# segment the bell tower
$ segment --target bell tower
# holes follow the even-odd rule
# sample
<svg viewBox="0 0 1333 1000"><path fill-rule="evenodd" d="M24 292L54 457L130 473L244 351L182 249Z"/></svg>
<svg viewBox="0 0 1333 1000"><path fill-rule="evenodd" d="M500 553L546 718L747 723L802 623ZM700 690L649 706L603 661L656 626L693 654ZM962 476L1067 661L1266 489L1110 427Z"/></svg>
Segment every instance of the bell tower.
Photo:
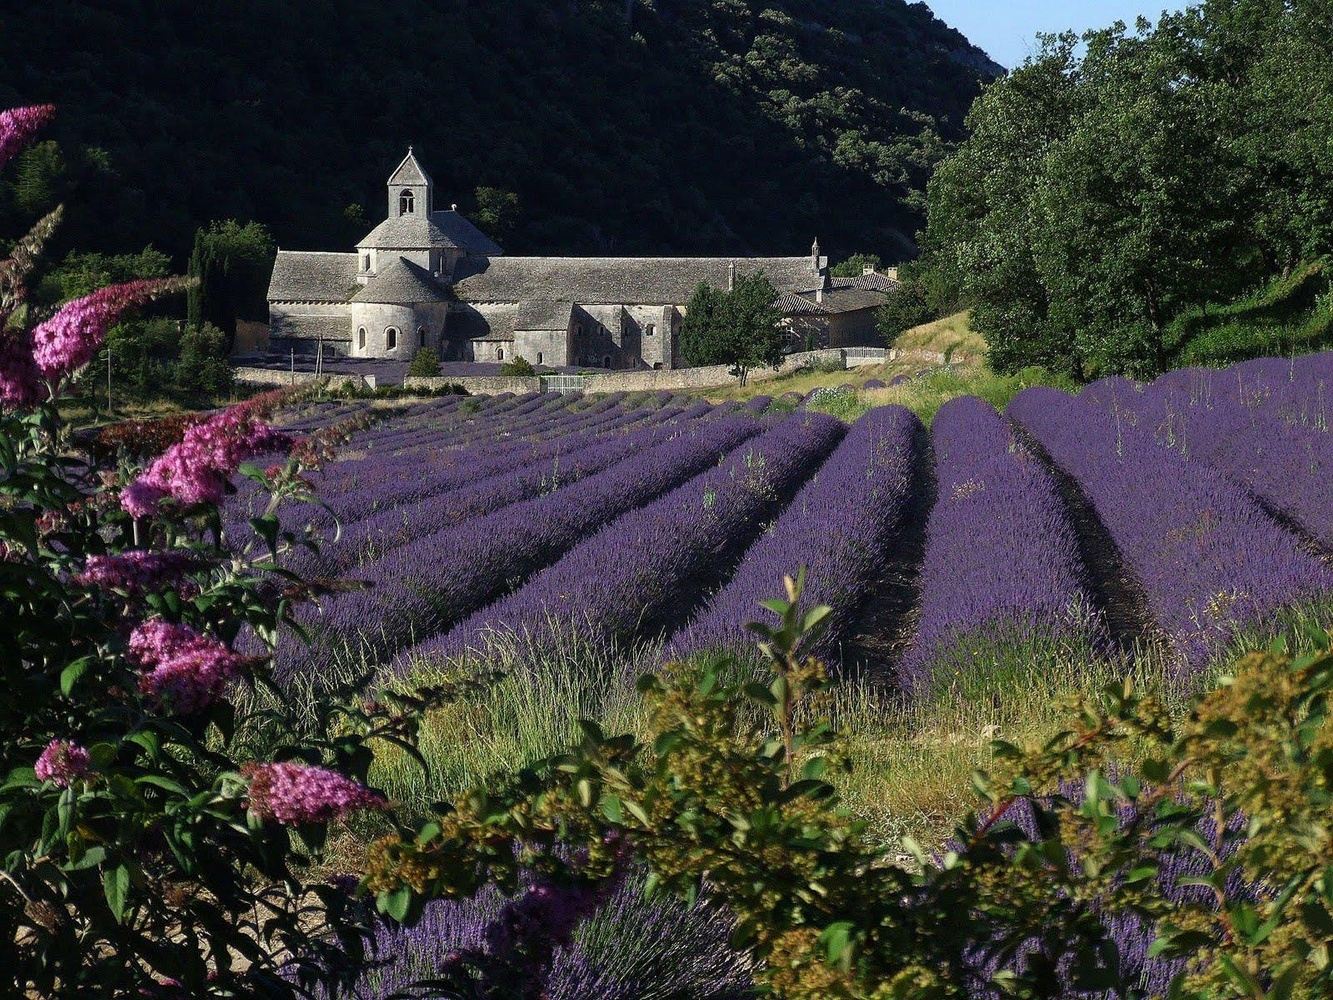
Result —
<svg viewBox="0 0 1333 1000"><path fill-rule="evenodd" d="M433 181L414 156L413 149L409 147L407 154L390 176L388 183L388 218L393 219L405 216L427 219L433 210Z"/></svg>

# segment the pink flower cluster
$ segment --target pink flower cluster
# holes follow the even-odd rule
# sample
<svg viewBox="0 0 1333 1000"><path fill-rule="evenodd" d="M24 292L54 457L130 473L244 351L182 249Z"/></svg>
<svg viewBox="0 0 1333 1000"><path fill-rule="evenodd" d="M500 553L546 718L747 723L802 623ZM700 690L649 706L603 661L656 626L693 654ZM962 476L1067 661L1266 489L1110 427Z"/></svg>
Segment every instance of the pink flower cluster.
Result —
<svg viewBox="0 0 1333 1000"><path fill-rule="evenodd" d="M30 346L26 336L13 332L6 334L0 331L0 404L15 408L29 406L43 398L40 374L32 358Z"/></svg>
<svg viewBox="0 0 1333 1000"><path fill-rule="evenodd" d="M107 332L127 311L160 295L181 288L181 283L176 278L138 281L107 287L65 304L58 312L26 334L10 333L0 344L0 402L14 407L30 405L45 397L43 381L55 381L88 363L103 343Z"/></svg>
<svg viewBox="0 0 1333 1000"><path fill-rule="evenodd" d="M130 658L146 669L140 678L140 688L143 693L180 714L191 714L216 702L224 693L227 686L241 675L247 659L214 638L201 634L189 627L155 619L137 626L130 636L128 647Z"/></svg>
<svg viewBox="0 0 1333 1000"><path fill-rule="evenodd" d="M103 342L107 331L131 308L141 305L159 295L180 287L180 282L174 278L136 281L102 288L65 304L51 317L34 328L31 334L33 359L39 371L46 379L56 379L81 367L91 360Z"/></svg>
<svg viewBox="0 0 1333 1000"><path fill-rule="evenodd" d="M74 583L81 586L123 590L135 594L158 589L169 584L175 584L183 574L199 565L197 558L192 553L177 551L156 552L132 550L113 555L93 555L88 557L83 571L72 579Z"/></svg>
<svg viewBox="0 0 1333 1000"><path fill-rule="evenodd" d="M78 744L68 741L56 739L51 741L38 758L34 768L37 777L43 781L50 781L62 788L66 788L74 781L91 773L92 767L88 751Z"/></svg>
<svg viewBox="0 0 1333 1000"><path fill-rule="evenodd" d="M0 111L0 165L4 164L29 142L33 135L54 117L55 107L49 104L15 108L10 110Z"/></svg>
<svg viewBox="0 0 1333 1000"><path fill-rule="evenodd" d="M147 471L121 492L122 507L135 518L149 516L157 511L161 501L169 497L184 508L206 503L218 503L224 495L227 477L246 459L265 451L289 446L291 439L257 420L244 407L233 407L207 421L190 427L180 442L172 446L152 463Z"/></svg>
<svg viewBox="0 0 1333 1000"><path fill-rule="evenodd" d="M381 809L387 806L387 800L360 783L325 768L291 762L248 764L242 770L249 780L249 809L257 815L284 825L307 823L326 823L362 809Z"/></svg>

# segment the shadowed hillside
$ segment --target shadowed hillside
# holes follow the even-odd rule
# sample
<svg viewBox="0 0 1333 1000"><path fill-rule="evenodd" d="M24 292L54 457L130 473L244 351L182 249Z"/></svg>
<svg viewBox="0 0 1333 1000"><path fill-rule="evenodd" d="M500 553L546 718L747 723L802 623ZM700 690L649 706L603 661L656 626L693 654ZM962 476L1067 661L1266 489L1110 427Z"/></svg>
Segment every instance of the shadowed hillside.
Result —
<svg viewBox="0 0 1333 1000"><path fill-rule="evenodd" d="M892 0L631 0L440 2L409 0L389 8L340 0L251 0L203 5L57 0L0 14L0 106L50 100L62 105L55 141L24 154L0 195L0 222L26 218L60 197L81 205L63 239L71 246L120 252L152 243L183 259L195 228L215 217L253 218L270 225L282 247L343 246L382 215L382 178L412 142L435 176L440 199L471 210L478 185L518 194L518 210L503 240L511 251L658 253L801 252L816 233L834 255L871 247L901 253L922 222L916 207L930 169L959 130L980 81L999 69L921 5ZM507 228L501 211L492 228Z"/></svg>

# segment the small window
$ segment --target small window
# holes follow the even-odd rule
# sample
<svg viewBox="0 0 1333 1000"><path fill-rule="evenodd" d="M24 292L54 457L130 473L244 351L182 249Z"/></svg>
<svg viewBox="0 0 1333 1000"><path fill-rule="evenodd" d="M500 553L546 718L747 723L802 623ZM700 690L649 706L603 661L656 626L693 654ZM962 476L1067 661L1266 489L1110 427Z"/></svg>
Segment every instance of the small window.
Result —
<svg viewBox="0 0 1333 1000"><path fill-rule="evenodd" d="M358 348L364 350L366 346L366 330L363 326L358 329Z"/></svg>
<svg viewBox="0 0 1333 1000"><path fill-rule="evenodd" d="M362 272L369 272L371 268L371 255L367 253L362 255Z"/></svg>
<svg viewBox="0 0 1333 1000"><path fill-rule="evenodd" d="M399 205L400 215L412 214L414 210L414 193L410 190L403 190L400 194Z"/></svg>
<svg viewBox="0 0 1333 1000"><path fill-rule="evenodd" d="M398 330L393 327L388 327L385 332L386 350L395 350L398 333Z"/></svg>
<svg viewBox="0 0 1333 1000"><path fill-rule="evenodd" d="M602 367L610 369L611 365L611 357L608 355L604 355L602 361Z"/></svg>
<svg viewBox="0 0 1333 1000"><path fill-rule="evenodd" d="M418 327L418 338L420 347L425 347L427 340L427 332L425 327Z"/></svg>
<svg viewBox="0 0 1333 1000"><path fill-rule="evenodd" d="M504 361L504 352L503 348L497 348L496 354L497 360Z"/></svg>
<svg viewBox="0 0 1333 1000"><path fill-rule="evenodd" d="M644 330L645 336L650 337L654 336L656 331L655 324L650 323L646 325Z"/></svg>
<svg viewBox="0 0 1333 1000"><path fill-rule="evenodd" d="M536 357L538 365L544 363L544 357L543 352L538 351Z"/></svg>

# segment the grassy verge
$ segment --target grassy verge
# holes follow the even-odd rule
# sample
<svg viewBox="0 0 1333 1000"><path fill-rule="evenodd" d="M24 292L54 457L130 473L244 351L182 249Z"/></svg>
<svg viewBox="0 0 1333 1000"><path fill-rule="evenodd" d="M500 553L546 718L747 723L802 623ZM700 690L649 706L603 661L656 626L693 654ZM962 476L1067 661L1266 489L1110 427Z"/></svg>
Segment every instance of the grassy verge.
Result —
<svg viewBox="0 0 1333 1000"><path fill-rule="evenodd" d="M893 346L901 350L919 350L943 354L948 358L955 354L965 355L970 361L983 360L987 353L987 345L981 334L971 327L971 311L964 311L905 331L896 338Z"/></svg>
<svg viewBox="0 0 1333 1000"><path fill-rule="evenodd" d="M832 414L846 420L854 420L873 407L895 404L905 406L915 412L928 426L941 406L950 399L967 395L976 396L1001 409L1017 394L1029 386L1048 385L1073 390L1078 387L1070 380L1039 368L1026 368L1012 375L997 375L984 366L953 366L927 371L897 385L848 393L830 393L811 402L809 408Z"/></svg>

